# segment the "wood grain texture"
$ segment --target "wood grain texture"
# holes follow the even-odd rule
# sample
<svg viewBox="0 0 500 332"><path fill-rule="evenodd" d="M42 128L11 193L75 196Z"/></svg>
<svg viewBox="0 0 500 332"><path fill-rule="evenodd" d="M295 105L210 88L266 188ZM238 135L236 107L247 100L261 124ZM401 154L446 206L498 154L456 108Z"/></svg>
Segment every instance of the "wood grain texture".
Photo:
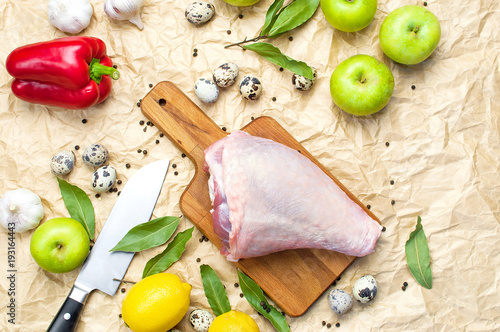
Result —
<svg viewBox="0 0 500 332"><path fill-rule="evenodd" d="M215 141L228 135L182 92L173 83L164 81L157 84L141 101L141 111L157 127L184 153L192 160L195 166L195 175L181 196L180 205L183 214L213 243L220 249L222 243L213 231L210 212L212 205L209 197L208 184L209 174L203 171L204 160L203 151ZM354 257L331 251L314 249L286 250L285 251L261 257L241 260L234 264L255 281L272 300L288 315L294 317L302 315L354 260ZM378 219L296 140L280 125L270 117L259 117L241 129L252 135L274 140L299 151L310 159L346 192L350 198L358 204L375 220L380 223Z"/></svg>

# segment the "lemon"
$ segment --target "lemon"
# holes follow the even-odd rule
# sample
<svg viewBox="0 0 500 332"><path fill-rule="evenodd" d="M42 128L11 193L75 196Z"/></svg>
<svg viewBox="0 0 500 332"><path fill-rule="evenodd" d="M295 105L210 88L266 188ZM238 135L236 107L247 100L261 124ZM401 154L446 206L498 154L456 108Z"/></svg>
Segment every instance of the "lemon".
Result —
<svg viewBox="0 0 500 332"><path fill-rule="evenodd" d="M260 332L259 328L255 321L248 315L244 313L239 311L232 310L228 312L218 316L214 320L210 326L208 332Z"/></svg>
<svg viewBox="0 0 500 332"><path fill-rule="evenodd" d="M187 312L190 304L190 299L191 285L187 283L182 283L180 279L177 275L166 273L159 273L147 277L136 283L129 291L122 303L122 317L131 330L135 332L164 332L172 328L179 323Z"/></svg>

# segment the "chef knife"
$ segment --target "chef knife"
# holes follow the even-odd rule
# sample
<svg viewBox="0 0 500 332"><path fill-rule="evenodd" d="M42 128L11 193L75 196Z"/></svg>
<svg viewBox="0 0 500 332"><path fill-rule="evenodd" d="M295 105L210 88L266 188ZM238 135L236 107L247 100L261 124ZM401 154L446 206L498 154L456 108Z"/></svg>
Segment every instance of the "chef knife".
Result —
<svg viewBox="0 0 500 332"><path fill-rule="evenodd" d="M97 289L112 296L116 293L120 283L117 279L123 278L134 255L133 252L110 251L126 234L130 229L139 224L149 221L151 217L166 176L170 160L160 160L151 163L141 168L128 180L108 217L68 296L53 320L47 331L54 332L73 331L80 313L87 297L92 291Z"/></svg>

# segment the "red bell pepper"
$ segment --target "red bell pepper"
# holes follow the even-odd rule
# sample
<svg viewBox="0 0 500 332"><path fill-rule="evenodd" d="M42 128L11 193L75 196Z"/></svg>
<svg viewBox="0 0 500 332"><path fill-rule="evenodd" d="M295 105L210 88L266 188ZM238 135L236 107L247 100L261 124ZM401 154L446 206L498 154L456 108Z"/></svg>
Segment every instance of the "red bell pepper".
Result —
<svg viewBox="0 0 500 332"><path fill-rule="evenodd" d="M81 36L71 36L57 39L50 41L31 44L20 47L11 52L7 58L6 63L7 72L15 78L11 87L14 95L27 102L71 109L84 109L100 103L108 97L112 87L111 78L118 79L120 75L118 71L112 67L112 61L106 54L106 47L103 41L97 38Z"/></svg>

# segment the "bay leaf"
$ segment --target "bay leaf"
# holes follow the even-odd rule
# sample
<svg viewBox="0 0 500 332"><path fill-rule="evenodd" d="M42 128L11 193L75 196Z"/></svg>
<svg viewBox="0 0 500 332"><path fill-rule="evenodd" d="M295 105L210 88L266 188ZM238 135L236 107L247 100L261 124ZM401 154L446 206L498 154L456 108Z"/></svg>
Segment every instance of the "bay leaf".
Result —
<svg viewBox="0 0 500 332"><path fill-rule="evenodd" d="M269 43L262 42L258 42L242 46L245 49L250 50L260 55L269 61L279 66L289 70L297 74L313 80L313 70L304 62L295 60L285 55L276 47Z"/></svg>
<svg viewBox="0 0 500 332"><path fill-rule="evenodd" d="M57 177L57 179L62 197L65 205L72 219L76 220L82 224L91 240L93 240L95 236L95 212L91 201L87 194L81 189L76 186L71 184L64 180Z"/></svg>
<svg viewBox="0 0 500 332"><path fill-rule="evenodd" d="M284 316L276 308L269 304L262 290L252 279L242 272L238 270L238 274L239 282L241 289L245 297L250 304L260 313L267 319L269 320L278 332L289 332L290 328L286 321ZM261 305L263 302L270 311L268 312Z"/></svg>
<svg viewBox="0 0 500 332"><path fill-rule="evenodd" d="M281 10L284 2L284 0L275 0L268 9L266 13L265 21L262 29L260 35L263 36L267 35L270 30L273 26L278 16L279 11Z"/></svg>
<svg viewBox="0 0 500 332"><path fill-rule="evenodd" d="M279 14L271 29L268 34L268 37L276 37L301 25L311 18L316 11L319 5L320 0L295 0L282 11Z"/></svg>
<svg viewBox="0 0 500 332"><path fill-rule="evenodd" d="M430 255L427 240L421 223L421 219L420 215L417 219L417 224L415 229L410 235L405 245L405 252L408 268L418 283L424 287L432 290L432 273L430 263Z"/></svg>
<svg viewBox="0 0 500 332"><path fill-rule="evenodd" d="M162 272L169 268L172 264L179 260L185 250L186 244L191 238L194 227L190 228L177 234L171 242L167 246L165 250L151 259L147 262L144 269L142 278L146 278L148 276Z"/></svg>
<svg viewBox="0 0 500 332"><path fill-rule="evenodd" d="M204 264L200 266L200 271L204 289L204 291L210 306L215 315L218 316L225 313L230 311L231 309L230 303L225 289L217 274L209 265Z"/></svg>
<svg viewBox="0 0 500 332"><path fill-rule="evenodd" d="M140 224L130 229L127 233L111 251L116 251L137 252L159 246L167 242L178 227L180 217L167 216L154 219L145 223Z"/></svg>

